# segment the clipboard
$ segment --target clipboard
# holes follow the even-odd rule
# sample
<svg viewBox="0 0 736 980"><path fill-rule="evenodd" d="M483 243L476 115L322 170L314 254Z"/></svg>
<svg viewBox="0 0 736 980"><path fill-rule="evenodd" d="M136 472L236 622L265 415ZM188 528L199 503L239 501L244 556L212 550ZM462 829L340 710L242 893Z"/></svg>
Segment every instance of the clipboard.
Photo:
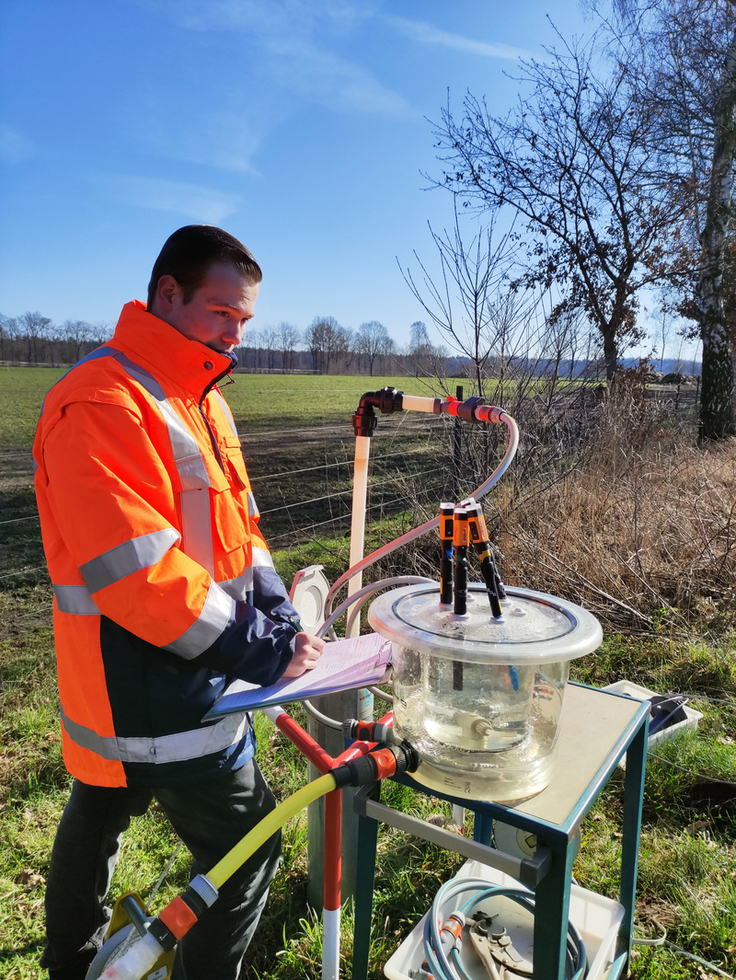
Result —
<svg viewBox="0 0 736 980"><path fill-rule="evenodd" d="M361 636L342 639L327 643L320 659L315 667L296 678L282 679L270 686L259 686L237 678L231 682L202 720L211 721L226 715L358 688L377 683L383 677L391 663L392 643L376 632Z"/></svg>

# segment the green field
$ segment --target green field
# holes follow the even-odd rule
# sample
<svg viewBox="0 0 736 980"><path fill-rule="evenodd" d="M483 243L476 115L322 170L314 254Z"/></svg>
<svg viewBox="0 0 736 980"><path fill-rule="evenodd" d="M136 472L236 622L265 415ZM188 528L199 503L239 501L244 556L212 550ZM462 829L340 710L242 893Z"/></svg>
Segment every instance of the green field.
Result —
<svg viewBox="0 0 736 980"><path fill-rule="evenodd" d="M650 937L668 931L665 944L636 946L631 976L639 980L699 980L736 974L736 671L733 629L704 597L682 630L685 608L646 607L647 629L609 627L602 649L574 664L574 678L599 686L623 676L656 691L686 691L703 718L697 730L660 746L648 764L637 898L637 936ZM43 939L43 887L54 830L70 783L61 762L49 582L45 570L33 495L30 443L44 393L62 372L54 369L0 369L0 548L0 837L0 977L4 980L30 980L39 976L38 960ZM388 383L417 394L434 394L427 380L241 375L224 390L237 419L266 534L273 541L275 561L287 584L297 569L311 563L323 563L331 581L345 568L353 441L350 417L362 392ZM399 415L379 420L372 453L370 541L375 545L434 513L452 479L447 421ZM321 931L317 915L306 906L306 825L302 816L286 827L283 865L247 965L248 980L315 978L320 975ZM400 831L380 830L371 980L379 980L384 962L428 907L439 884L457 869L460 860ZM624 776L616 771L581 829L581 848L572 871L581 887L616 898ZM163 816L153 808L128 832L113 887L114 895L133 887L148 896L178 842ZM306 781L305 763L259 714L259 759L278 797L287 796ZM450 808L392 784L386 794L392 805L448 825ZM156 912L186 885L187 856L180 850L153 904ZM415 554L396 557L391 570L413 566L432 574L436 548L432 542ZM548 499L534 495L518 520L557 520ZM521 581L538 582L543 570L519 553L513 563ZM349 976L351 944L349 903L345 915L343 976ZM601 519L588 508L579 517L587 531ZM594 472L591 484L612 495L613 487ZM524 459L525 468L543 448L533 442ZM572 479L567 471L548 483L556 489ZM591 552L585 571L593 578L598 552ZM699 490L696 513L703 522L703 495ZM511 561L510 544L504 539L504 556Z"/></svg>
<svg viewBox="0 0 736 980"><path fill-rule="evenodd" d="M442 393L437 385L428 380L403 377L362 378L349 376L280 375L259 375L236 373L232 384L224 386L223 393L230 404L240 430L245 432L289 429L304 425L324 426L329 423L344 422L349 433L350 418L363 392L389 385L415 395L437 395ZM67 368L26 368L0 367L0 448L23 447L31 444L36 422L46 393L66 372ZM450 384L453 394L455 382L451 380Z"/></svg>

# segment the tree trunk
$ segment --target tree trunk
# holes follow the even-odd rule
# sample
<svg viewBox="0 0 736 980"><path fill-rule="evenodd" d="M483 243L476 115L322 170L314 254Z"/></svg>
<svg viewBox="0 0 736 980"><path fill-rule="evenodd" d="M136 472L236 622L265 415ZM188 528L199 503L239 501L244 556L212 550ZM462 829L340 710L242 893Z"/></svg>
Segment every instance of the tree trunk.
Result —
<svg viewBox="0 0 736 980"><path fill-rule="evenodd" d="M733 114L736 104L736 35L734 35L727 53L720 87L718 103L714 114L715 134L712 166L705 224L701 239L703 255L698 287L698 302L700 314L700 329L703 346L702 385L700 416L700 440L716 440L734 434L733 388L734 382L731 349L723 306L722 284L726 241L731 214L734 160L736 155L736 121Z"/></svg>
<svg viewBox="0 0 736 980"><path fill-rule="evenodd" d="M607 382L610 384L618 368L618 346L616 341L615 332L612 330L608 330L603 335L603 348Z"/></svg>
<svg viewBox="0 0 736 980"><path fill-rule="evenodd" d="M721 322L701 323L701 333L703 340L701 405L699 419L701 440L718 440L734 434L733 393L733 370L730 344L725 324L721 317Z"/></svg>

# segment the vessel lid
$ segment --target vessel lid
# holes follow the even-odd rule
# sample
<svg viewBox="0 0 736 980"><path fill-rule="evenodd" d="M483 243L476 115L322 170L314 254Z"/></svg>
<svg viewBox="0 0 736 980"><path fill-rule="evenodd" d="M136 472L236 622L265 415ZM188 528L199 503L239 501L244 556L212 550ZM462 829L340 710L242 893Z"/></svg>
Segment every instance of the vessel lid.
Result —
<svg viewBox="0 0 736 980"><path fill-rule="evenodd" d="M468 586L467 618L459 618L439 603L439 584L406 587L385 593L372 602L368 615L369 623L378 632L395 643L428 654L453 660L521 665L569 661L590 653L602 643L602 627L591 613L572 603L543 593L506 586L507 598L502 601L503 616L493 620L486 590L480 583Z"/></svg>

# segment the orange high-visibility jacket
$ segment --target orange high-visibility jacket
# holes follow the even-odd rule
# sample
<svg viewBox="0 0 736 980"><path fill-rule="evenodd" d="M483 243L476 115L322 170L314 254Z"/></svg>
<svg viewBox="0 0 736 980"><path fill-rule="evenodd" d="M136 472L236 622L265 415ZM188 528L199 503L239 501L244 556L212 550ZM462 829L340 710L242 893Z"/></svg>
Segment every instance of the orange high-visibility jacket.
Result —
<svg viewBox="0 0 736 980"><path fill-rule="evenodd" d="M232 416L215 383L231 370L231 358L187 338L136 302L125 305L111 342L84 358L47 394L35 437L36 488L45 552L54 590L54 621L65 763L72 774L86 783L110 786L163 785L236 767L251 758L254 750L248 715L231 715L203 725L201 720L232 677L269 684L282 674L293 655L296 615L258 528L258 516Z"/></svg>

